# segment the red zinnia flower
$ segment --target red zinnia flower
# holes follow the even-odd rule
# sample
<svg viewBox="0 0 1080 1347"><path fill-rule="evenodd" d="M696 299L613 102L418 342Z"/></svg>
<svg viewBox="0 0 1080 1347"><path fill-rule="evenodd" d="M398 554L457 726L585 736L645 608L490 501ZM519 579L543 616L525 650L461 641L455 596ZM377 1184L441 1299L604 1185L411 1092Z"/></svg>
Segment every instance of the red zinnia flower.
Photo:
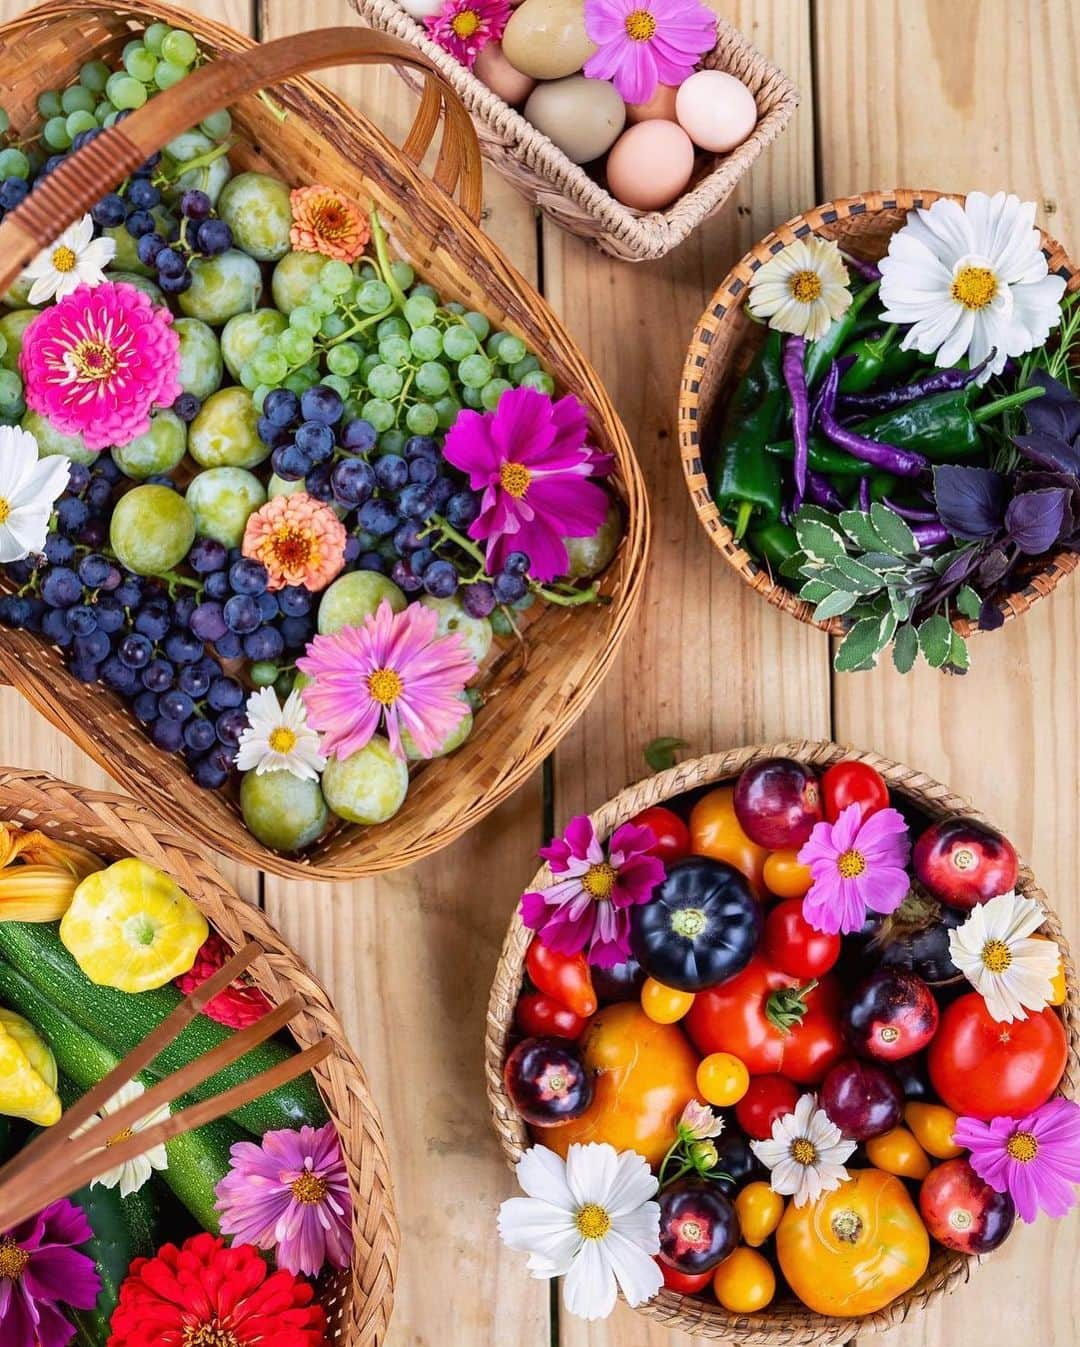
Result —
<svg viewBox="0 0 1080 1347"><path fill-rule="evenodd" d="M249 1244L226 1248L223 1240L204 1232L187 1240L180 1248L166 1243L152 1259L135 1259L120 1290L107 1347L325 1347L325 1315L309 1283L282 1270L271 1273L257 1251Z"/></svg>
<svg viewBox="0 0 1080 1347"><path fill-rule="evenodd" d="M271 1008L271 1004L262 991L250 982L237 980L206 1004L204 1012L211 1018L222 1024L235 1029L242 1029L261 1019ZM212 932L198 952L193 967L175 980L174 984L185 996L191 993L224 965L233 952L218 934Z"/></svg>

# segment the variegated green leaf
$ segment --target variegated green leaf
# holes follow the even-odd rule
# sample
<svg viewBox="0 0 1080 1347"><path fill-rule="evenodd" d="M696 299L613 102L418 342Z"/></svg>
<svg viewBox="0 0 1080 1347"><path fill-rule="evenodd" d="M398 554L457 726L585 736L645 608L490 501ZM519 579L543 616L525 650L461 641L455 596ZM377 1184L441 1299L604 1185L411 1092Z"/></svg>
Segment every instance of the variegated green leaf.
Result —
<svg viewBox="0 0 1080 1347"><path fill-rule="evenodd" d="M918 550L916 539L909 525L897 514L877 501L871 505L870 517L875 531L886 549L901 555L910 555Z"/></svg>
<svg viewBox="0 0 1080 1347"><path fill-rule="evenodd" d="M842 535L833 528L814 519L797 518L795 522L796 534L801 548L811 557L830 564L847 554Z"/></svg>
<svg viewBox="0 0 1080 1347"><path fill-rule="evenodd" d="M873 617L866 617L856 622L839 645L834 660L834 667L837 672L852 672L874 666L879 648L880 621Z"/></svg>
<svg viewBox="0 0 1080 1347"><path fill-rule="evenodd" d="M897 628L894 638L892 651L894 666L902 674L910 672L916 661L919 651L919 640L915 629L910 623L906 622Z"/></svg>
<svg viewBox="0 0 1080 1347"><path fill-rule="evenodd" d="M858 595L836 591L832 591L818 602L813 616L816 621L823 622L847 613L858 601Z"/></svg>
<svg viewBox="0 0 1080 1347"><path fill-rule="evenodd" d="M938 668L942 667L950 657L952 629L947 619L942 614L935 614L920 624L918 631L919 644L924 656L931 667Z"/></svg>
<svg viewBox="0 0 1080 1347"><path fill-rule="evenodd" d="M857 510L844 510L838 516L841 525L860 551L874 551L880 549L881 541L872 523L869 515Z"/></svg>

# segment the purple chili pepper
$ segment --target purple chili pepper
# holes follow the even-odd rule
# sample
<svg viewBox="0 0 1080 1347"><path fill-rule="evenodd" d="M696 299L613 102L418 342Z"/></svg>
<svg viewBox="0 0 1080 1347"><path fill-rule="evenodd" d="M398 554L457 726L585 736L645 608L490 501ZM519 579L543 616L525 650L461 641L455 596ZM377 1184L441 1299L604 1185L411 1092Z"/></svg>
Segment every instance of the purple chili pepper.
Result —
<svg viewBox="0 0 1080 1347"><path fill-rule="evenodd" d="M948 369L936 371L913 383L873 393L847 396L843 401L844 411L865 414L889 410L938 393L961 391L974 381L993 357L992 352L977 366L970 370Z"/></svg>
<svg viewBox="0 0 1080 1347"><path fill-rule="evenodd" d="M810 418L809 399L805 375L806 341L801 336L789 335L786 339L782 360L782 373L792 402L792 421L794 448L795 510L800 506L805 494L808 463Z"/></svg>
<svg viewBox="0 0 1080 1347"><path fill-rule="evenodd" d="M810 417L811 429L817 424L820 412L823 406L834 412L838 394L839 382L843 375L855 362L853 354L834 360L831 364L823 381L811 404Z"/></svg>
<svg viewBox="0 0 1080 1347"><path fill-rule="evenodd" d="M869 477L864 476L859 479L858 496L860 510L864 513L869 513L871 505Z"/></svg>
<svg viewBox="0 0 1080 1347"><path fill-rule="evenodd" d="M881 503L887 508L909 522L920 523L940 523L938 514L933 509L923 510L916 509L909 507L903 506L884 496Z"/></svg>
<svg viewBox="0 0 1080 1347"><path fill-rule="evenodd" d="M862 279L868 282L880 281L882 277L879 269L876 264L861 259L842 249L841 254L847 266L852 270Z"/></svg>
<svg viewBox="0 0 1080 1347"><path fill-rule="evenodd" d="M948 542L952 536L943 524L926 522L914 525L912 532L922 552L931 548Z"/></svg>
<svg viewBox="0 0 1080 1347"><path fill-rule="evenodd" d="M839 424L826 408L822 408L819 419L820 428L826 437L835 445L859 459L896 476L915 477L926 471L929 466L928 460L920 454L867 438Z"/></svg>
<svg viewBox="0 0 1080 1347"><path fill-rule="evenodd" d="M808 469L807 476L807 499L813 504L833 511L838 513L845 508L843 501L830 481L823 475Z"/></svg>

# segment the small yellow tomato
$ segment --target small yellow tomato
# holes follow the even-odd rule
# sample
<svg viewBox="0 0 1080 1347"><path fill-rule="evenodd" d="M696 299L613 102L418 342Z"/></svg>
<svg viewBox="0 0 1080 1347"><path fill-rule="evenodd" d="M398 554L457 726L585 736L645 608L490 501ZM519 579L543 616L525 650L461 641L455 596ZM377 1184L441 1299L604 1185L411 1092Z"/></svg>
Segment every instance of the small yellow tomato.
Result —
<svg viewBox="0 0 1080 1347"><path fill-rule="evenodd" d="M898 1126L883 1134L869 1139L864 1143L867 1156L873 1166L888 1173L908 1179L921 1180L929 1173L931 1166L928 1156L913 1134L906 1128Z"/></svg>
<svg viewBox="0 0 1080 1347"><path fill-rule="evenodd" d="M776 1230L783 1215L785 1203L783 1197L774 1191L768 1182L756 1181L745 1186L736 1197L734 1203L743 1239L747 1245L758 1247Z"/></svg>
<svg viewBox="0 0 1080 1347"><path fill-rule="evenodd" d="M802 898L808 893L812 882L812 876L809 867L798 862L798 850L792 849L771 852L765 860L763 870L764 883L769 892L778 898Z"/></svg>
<svg viewBox="0 0 1080 1347"><path fill-rule="evenodd" d="M911 1101L906 1105L904 1117L907 1125L924 1151L935 1158L944 1160L959 1157L963 1152L963 1148L956 1145L952 1139L958 1116L944 1105Z"/></svg>
<svg viewBox="0 0 1080 1347"><path fill-rule="evenodd" d="M1067 994L1067 986L1063 959L1058 954L1057 970L1052 981L1052 991L1049 1004L1055 1006L1064 1004ZM1049 940L1053 938L1036 934L1031 938L1043 940Z"/></svg>
<svg viewBox="0 0 1080 1347"><path fill-rule="evenodd" d="M669 987L650 977L642 984L641 1001L642 1008L649 1019L658 1024L672 1024L683 1018L688 1012L694 1001L694 994Z"/></svg>
<svg viewBox="0 0 1080 1347"><path fill-rule="evenodd" d="M775 1275L769 1261L761 1254L750 1248L738 1247L717 1267L713 1282L713 1289L719 1303L732 1313L751 1313L765 1308L774 1298L776 1287Z"/></svg>
<svg viewBox="0 0 1080 1347"><path fill-rule="evenodd" d="M718 1107L731 1107L743 1097L749 1086L749 1073L744 1063L734 1055L725 1051L708 1054L697 1067L697 1086L705 1101Z"/></svg>

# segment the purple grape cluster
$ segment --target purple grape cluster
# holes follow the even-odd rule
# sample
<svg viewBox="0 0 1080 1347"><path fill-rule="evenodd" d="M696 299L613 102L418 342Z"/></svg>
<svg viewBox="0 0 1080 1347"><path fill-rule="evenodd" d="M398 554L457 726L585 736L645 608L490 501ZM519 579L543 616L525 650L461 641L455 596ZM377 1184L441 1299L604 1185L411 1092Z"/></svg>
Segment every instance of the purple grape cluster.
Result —
<svg viewBox="0 0 1080 1347"><path fill-rule="evenodd" d="M155 269L157 282L165 294L179 294L191 287L192 281L190 262L193 256L216 256L231 248L233 240L229 225L212 215L212 204L208 194L199 190L189 190L183 193L179 204L181 219L163 234L149 210L138 210L128 216L125 222L128 232L137 239L138 257L143 264ZM160 191L150 183L146 184L150 191L138 191L140 180L134 180L128 190L128 197L137 192L140 198L154 194L160 201Z"/></svg>
<svg viewBox="0 0 1080 1347"><path fill-rule="evenodd" d="M192 612L189 624L197 639L211 645L219 660L229 661L243 658L253 664L273 665L284 657L303 650L315 631L315 600L307 588L291 586L271 592L268 573L260 562L243 556L238 549L228 550L213 538L197 537L188 555L188 563L203 580L202 597Z"/></svg>

